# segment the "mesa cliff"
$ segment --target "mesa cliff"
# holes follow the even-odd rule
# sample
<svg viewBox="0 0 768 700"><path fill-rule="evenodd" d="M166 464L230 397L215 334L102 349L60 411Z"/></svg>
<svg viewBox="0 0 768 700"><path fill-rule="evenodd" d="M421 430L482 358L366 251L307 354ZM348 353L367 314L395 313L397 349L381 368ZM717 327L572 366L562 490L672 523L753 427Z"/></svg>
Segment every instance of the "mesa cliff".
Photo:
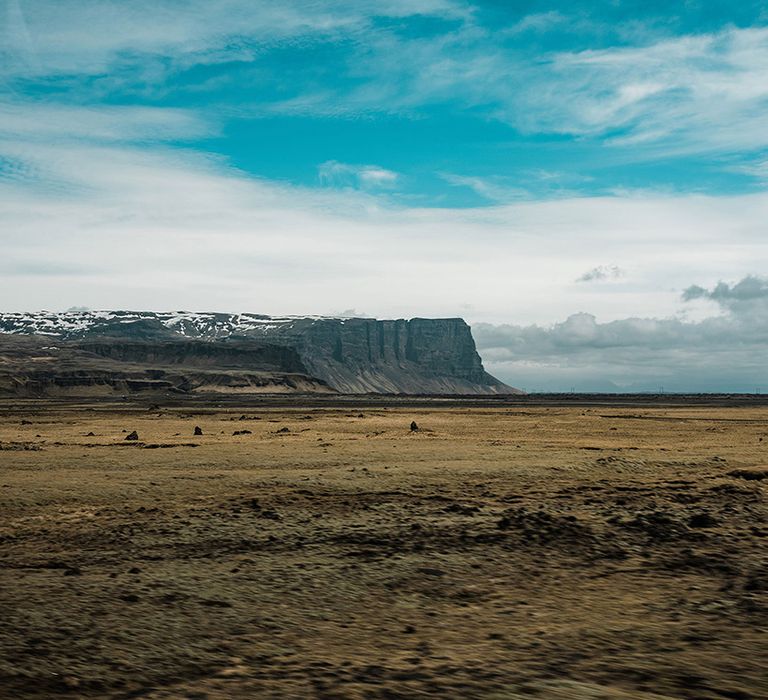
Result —
<svg viewBox="0 0 768 700"><path fill-rule="evenodd" d="M302 319L267 330L264 335L285 342L296 349L311 374L343 393L476 394L481 393L508 393L512 390L485 372L468 325L461 319L415 319L410 320L338 319Z"/></svg>
<svg viewBox="0 0 768 700"><path fill-rule="evenodd" d="M140 391L256 393L265 392L317 392L411 394L505 394L518 392L485 372L469 327L461 318L378 320L366 318L274 317L252 314L233 315L180 312L167 313L118 311L21 314L0 314L0 394L35 396L58 395L101 395L135 393Z"/></svg>

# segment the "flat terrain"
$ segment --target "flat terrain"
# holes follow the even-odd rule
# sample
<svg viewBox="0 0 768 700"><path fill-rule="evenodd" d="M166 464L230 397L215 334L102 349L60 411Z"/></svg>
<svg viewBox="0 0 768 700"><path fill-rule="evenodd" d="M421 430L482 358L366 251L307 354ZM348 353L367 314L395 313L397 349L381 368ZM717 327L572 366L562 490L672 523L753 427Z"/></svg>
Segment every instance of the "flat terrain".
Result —
<svg viewBox="0 0 768 700"><path fill-rule="evenodd" d="M0 698L25 698L459 698L573 700L768 699L768 508L768 406L541 406L337 405L153 408L103 403L87 404L0 404Z"/></svg>

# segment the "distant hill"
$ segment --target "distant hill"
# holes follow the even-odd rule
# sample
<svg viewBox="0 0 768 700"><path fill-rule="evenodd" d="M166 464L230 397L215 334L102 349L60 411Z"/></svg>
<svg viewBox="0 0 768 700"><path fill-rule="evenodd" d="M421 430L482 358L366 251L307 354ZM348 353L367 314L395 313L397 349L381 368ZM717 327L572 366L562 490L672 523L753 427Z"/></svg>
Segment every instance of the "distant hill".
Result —
<svg viewBox="0 0 768 700"><path fill-rule="evenodd" d="M179 312L75 311L0 314L0 394L33 396L126 394L140 391L253 393L266 392L314 392L430 394L505 394L518 392L485 372L468 325L461 319L378 320L365 318L271 317L263 315Z"/></svg>

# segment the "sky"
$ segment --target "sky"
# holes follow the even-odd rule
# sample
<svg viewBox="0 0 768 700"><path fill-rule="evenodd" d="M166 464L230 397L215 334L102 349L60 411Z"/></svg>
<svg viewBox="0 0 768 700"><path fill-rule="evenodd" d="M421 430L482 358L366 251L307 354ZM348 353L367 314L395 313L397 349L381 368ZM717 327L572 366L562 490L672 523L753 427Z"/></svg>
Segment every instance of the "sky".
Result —
<svg viewBox="0 0 768 700"><path fill-rule="evenodd" d="M508 383L531 390L768 391L768 8L763 0L593 1L327 0L0 0L0 311L64 310L72 307L414 317L463 317L470 323L487 368Z"/></svg>

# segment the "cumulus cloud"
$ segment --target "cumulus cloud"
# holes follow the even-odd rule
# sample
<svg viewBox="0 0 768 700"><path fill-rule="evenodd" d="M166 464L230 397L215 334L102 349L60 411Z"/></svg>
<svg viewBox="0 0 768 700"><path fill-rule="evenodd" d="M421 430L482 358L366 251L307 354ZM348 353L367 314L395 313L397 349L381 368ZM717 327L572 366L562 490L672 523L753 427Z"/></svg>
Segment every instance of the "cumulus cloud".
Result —
<svg viewBox="0 0 768 700"><path fill-rule="evenodd" d="M579 282L585 282L602 281L621 278L626 272L616 265L602 265L593 268L580 276L576 281Z"/></svg>
<svg viewBox="0 0 768 700"><path fill-rule="evenodd" d="M768 345L768 279L748 275L735 284L721 283L709 290L699 286L690 286L682 294L683 301L707 298L717 302L726 313L690 323L680 318L626 318L600 323L593 314L578 313L550 326L532 326L476 324L474 330L478 346L491 370L512 383L534 385L547 390L566 390L573 383L582 390L657 390L661 386L674 391L753 391L760 386L768 392L768 366L765 349Z"/></svg>
<svg viewBox="0 0 768 700"><path fill-rule="evenodd" d="M699 299L706 299L714 301L728 308L738 310L743 302L751 302L768 303L768 279L750 275L733 285L724 282L720 282L710 290L704 288L698 285L692 285L683 292L683 300L688 301Z"/></svg>

